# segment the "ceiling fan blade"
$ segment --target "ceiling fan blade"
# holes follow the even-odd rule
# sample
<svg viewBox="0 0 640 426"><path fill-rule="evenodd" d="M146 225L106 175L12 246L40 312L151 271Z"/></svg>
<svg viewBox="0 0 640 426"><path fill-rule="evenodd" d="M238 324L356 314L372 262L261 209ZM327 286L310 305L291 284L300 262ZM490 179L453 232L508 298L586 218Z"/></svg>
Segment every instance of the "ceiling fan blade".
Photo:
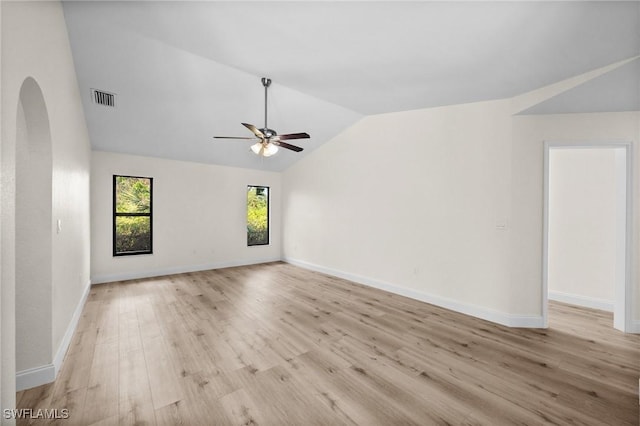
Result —
<svg viewBox="0 0 640 426"><path fill-rule="evenodd" d="M299 152L303 151L303 148L293 145L277 140L271 140L271 143L278 146L297 152Z"/></svg>
<svg viewBox="0 0 640 426"><path fill-rule="evenodd" d="M257 138L253 137L241 137L223 136L214 136L214 138L219 139L233 139L250 140L254 140Z"/></svg>
<svg viewBox="0 0 640 426"><path fill-rule="evenodd" d="M293 134L289 134L279 135L278 134L277 139L282 140L303 139L311 138L310 137L310 135L306 133L291 133Z"/></svg>
<svg viewBox="0 0 640 426"><path fill-rule="evenodd" d="M265 135L257 128L254 125L246 123L240 123L254 133L256 136L257 137L261 139L265 138Z"/></svg>

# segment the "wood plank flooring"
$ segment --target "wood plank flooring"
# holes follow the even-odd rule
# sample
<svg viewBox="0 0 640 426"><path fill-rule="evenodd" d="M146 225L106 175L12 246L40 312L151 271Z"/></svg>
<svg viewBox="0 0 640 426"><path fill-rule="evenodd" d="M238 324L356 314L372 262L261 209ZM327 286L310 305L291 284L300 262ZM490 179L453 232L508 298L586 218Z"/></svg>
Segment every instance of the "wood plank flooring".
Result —
<svg viewBox="0 0 640 426"><path fill-rule="evenodd" d="M18 408L69 409L69 419L56 422L68 425L369 425L416 424L493 425L530 424L638 425L639 417L640 337L614 331L611 314L551 302L549 330L511 329L283 263L272 263L93 286L57 382L18 393ZM47 421L22 421L18 424L43 424Z"/></svg>

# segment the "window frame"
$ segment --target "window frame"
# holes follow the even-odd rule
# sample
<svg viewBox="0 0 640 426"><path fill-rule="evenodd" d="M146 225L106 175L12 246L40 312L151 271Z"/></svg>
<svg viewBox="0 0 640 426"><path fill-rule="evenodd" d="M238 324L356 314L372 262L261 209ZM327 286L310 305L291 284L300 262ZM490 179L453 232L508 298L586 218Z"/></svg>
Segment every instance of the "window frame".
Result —
<svg viewBox="0 0 640 426"><path fill-rule="evenodd" d="M136 255L153 254L153 178L151 177L115 174L113 175L112 200L112 245L113 257L128 256ZM116 196L117 178L119 177L141 179L149 179L149 213L127 213L117 212L116 209L117 203ZM149 240L150 250L144 250L125 252L116 252L117 228L117 217L149 217L149 232L150 230Z"/></svg>
<svg viewBox="0 0 640 426"><path fill-rule="evenodd" d="M249 233L248 229L246 234L247 240L247 247L263 246L267 246L271 244L270 233L270 206L271 190L269 186L261 185L247 185L247 195L250 188L267 188L267 225L266 234L267 238L265 243L259 243L249 244ZM246 212L246 216L245 220L248 220L248 213L249 209L248 202L247 198L245 198ZM246 224L248 225L248 221Z"/></svg>

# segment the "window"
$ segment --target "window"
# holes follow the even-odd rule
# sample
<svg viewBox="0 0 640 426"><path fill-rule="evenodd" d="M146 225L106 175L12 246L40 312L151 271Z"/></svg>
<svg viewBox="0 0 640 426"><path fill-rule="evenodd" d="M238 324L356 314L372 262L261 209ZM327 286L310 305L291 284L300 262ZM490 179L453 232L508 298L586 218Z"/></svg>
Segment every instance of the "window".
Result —
<svg viewBox="0 0 640 426"><path fill-rule="evenodd" d="M269 245L269 188L261 186L248 186L247 191L247 246L262 245Z"/></svg>
<svg viewBox="0 0 640 426"><path fill-rule="evenodd" d="M153 178L113 175L113 256L148 254L152 254L152 196Z"/></svg>

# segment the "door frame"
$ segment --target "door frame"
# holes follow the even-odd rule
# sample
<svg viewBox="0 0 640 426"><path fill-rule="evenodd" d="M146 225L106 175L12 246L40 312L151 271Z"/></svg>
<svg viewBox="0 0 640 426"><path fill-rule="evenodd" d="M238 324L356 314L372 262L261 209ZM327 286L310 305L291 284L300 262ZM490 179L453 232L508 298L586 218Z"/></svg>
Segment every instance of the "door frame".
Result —
<svg viewBox="0 0 640 426"><path fill-rule="evenodd" d="M616 231L616 248L624 247L623 253L616 252L616 269L624 273L616 274L613 327L627 333L633 332L632 327L633 317L632 313L633 291L632 283L633 219L632 213L633 209L633 144L628 141L544 141L544 177L543 222L542 302L543 327L548 328L548 276L549 210L549 168L550 150L555 149L608 149L623 148L625 153L625 211L624 232ZM622 266L618 265L620 261L624 262Z"/></svg>

